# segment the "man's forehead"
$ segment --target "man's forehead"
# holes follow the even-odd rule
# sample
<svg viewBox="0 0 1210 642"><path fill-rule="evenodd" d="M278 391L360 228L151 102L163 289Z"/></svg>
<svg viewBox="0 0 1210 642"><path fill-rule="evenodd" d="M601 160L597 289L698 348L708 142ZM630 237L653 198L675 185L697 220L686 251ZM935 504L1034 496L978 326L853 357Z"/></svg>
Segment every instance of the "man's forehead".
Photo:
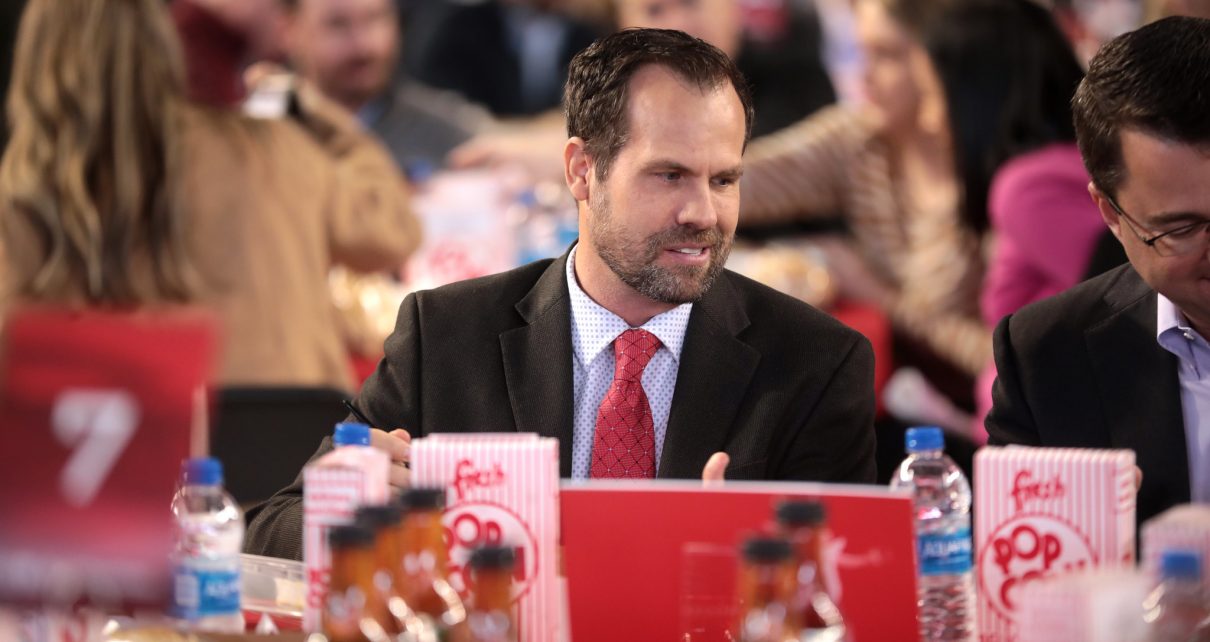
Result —
<svg viewBox="0 0 1210 642"><path fill-rule="evenodd" d="M1119 135L1122 157L1123 173L1117 196L1124 207L1142 208L1141 214L1160 212L1201 212L1210 216L1210 145L1183 142L1138 128L1124 128Z"/></svg>
<svg viewBox="0 0 1210 642"><path fill-rule="evenodd" d="M1166 172L1158 171L1165 163L1178 161L1180 158L1205 160L1210 162L1210 141L1198 142L1183 141L1152 130L1140 127L1123 127L1119 134L1119 142L1123 164L1128 174L1155 174L1159 176L1167 176ZM1209 181L1210 177L1203 177Z"/></svg>
<svg viewBox="0 0 1210 642"><path fill-rule="evenodd" d="M741 152L745 130L744 110L738 94L726 79L703 86L682 76L664 65L650 64L638 70L631 79L626 113L628 136L628 147L640 137L648 144L669 145L696 145L734 136Z"/></svg>

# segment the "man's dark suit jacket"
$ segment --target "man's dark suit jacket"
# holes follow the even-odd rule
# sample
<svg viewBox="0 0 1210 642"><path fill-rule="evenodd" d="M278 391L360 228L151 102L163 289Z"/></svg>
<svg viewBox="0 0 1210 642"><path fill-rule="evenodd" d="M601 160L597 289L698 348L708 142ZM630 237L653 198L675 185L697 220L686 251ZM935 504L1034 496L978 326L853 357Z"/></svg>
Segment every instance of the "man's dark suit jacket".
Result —
<svg viewBox="0 0 1210 642"><path fill-rule="evenodd" d="M1140 523L1169 507L1190 501L1189 472L1176 357L1161 347L1156 340L1157 295L1128 264L1083 283L1058 296L1035 303L1002 320L993 334L998 378L993 388L994 405L986 420L990 443L1061 447L1126 448L1134 450L1143 473L1136 514Z"/></svg>
<svg viewBox="0 0 1210 642"><path fill-rule="evenodd" d="M693 308L686 332L658 475L662 478L699 478L707 459L718 450L730 454L727 479L804 480L874 482L874 421L873 352L866 338L812 307L731 272L725 272ZM405 427L415 438L436 432L531 432L560 439L560 475L570 478L573 429L572 337L565 257L541 261L512 271L410 295L401 305L395 331L385 343L385 356L360 393L359 408L376 427ZM251 512L245 552L282 557L300 557L301 483L297 481ZM327 439L316 456L331 449Z"/></svg>

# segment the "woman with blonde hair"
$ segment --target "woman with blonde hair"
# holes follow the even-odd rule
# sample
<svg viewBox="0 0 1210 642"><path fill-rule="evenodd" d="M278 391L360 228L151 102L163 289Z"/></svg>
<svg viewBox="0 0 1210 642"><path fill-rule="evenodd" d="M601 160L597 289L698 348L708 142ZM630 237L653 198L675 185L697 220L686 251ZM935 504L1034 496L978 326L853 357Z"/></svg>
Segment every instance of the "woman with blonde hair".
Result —
<svg viewBox="0 0 1210 642"><path fill-rule="evenodd" d="M160 0L31 0L21 21L8 106L12 136L0 166L0 237L3 241L6 303L42 302L124 309L195 302L218 313L226 341L218 379L226 385L295 385L351 387L351 374L327 288L327 271L336 262L364 271L397 267L418 242L419 233L391 157L346 117L304 87L295 96L297 121L250 120L237 113L192 105L186 101L180 46Z"/></svg>

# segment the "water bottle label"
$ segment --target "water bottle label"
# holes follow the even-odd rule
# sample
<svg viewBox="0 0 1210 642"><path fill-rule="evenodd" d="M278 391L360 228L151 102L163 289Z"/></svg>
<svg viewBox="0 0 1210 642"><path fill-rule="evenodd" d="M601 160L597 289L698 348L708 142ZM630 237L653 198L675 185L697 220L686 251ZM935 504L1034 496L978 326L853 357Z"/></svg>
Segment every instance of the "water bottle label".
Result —
<svg viewBox="0 0 1210 642"><path fill-rule="evenodd" d="M237 559L228 564L207 564L203 566L186 562L177 566L174 573L174 605L177 616L186 619L194 619L211 616L232 614L240 612L240 576Z"/></svg>
<svg viewBox="0 0 1210 642"><path fill-rule="evenodd" d="M921 574L926 576L967 573L972 567L972 546L969 526L950 533L923 534L918 537L918 553Z"/></svg>

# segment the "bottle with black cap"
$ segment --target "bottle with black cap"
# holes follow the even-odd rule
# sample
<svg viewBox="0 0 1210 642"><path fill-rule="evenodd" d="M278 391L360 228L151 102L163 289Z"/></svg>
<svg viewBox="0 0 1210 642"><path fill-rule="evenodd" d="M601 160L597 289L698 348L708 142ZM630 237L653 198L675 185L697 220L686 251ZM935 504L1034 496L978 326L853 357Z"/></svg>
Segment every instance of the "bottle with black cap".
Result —
<svg viewBox="0 0 1210 642"><path fill-rule="evenodd" d="M470 637L466 627L466 610L457 592L448 581L448 559L442 522L446 498L445 488L413 488L404 491L399 501L405 512L401 537L402 575L405 601L416 612L431 619L442 640L466 640Z"/></svg>
<svg viewBox="0 0 1210 642"><path fill-rule="evenodd" d="M826 525L826 511L824 505L817 500L791 499L779 503L775 511L779 531L791 543L795 558L797 587L790 607L802 629L801 638L803 642L842 642L848 639L843 618L829 591L824 568L824 552L828 536Z"/></svg>
<svg viewBox="0 0 1210 642"><path fill-rule="evenodd" d="M518 636L512 605L513 575L516 563L516 557L513 548L500 546L485 546L475 550L470 557L468 564L470 571L471 595L468 606L468 625L473 642L517 642Z"/></svg>
<svg viewBox="0 0 1210 642"><path fill-rule="evenodd" d="M741 642L792 642L799 639L799 627L790 608L796 585L796 571L791 544L782 537L760 535L751 537L745 541L742 547L742 559L739 572L738 593L740 600L740 616L737 639Z"/></svg>
<svg viewBox="0 0 1210 642"><path fill-rule="evenodd" d="M328 539L332 557L331 572L322 617L322 631L329 642L388 642L390 637L380 624L385 606L382 601L375 598L374 577L376 563L374 532L361 525L334 526L329 532Z"/></svg>
<svg viewBox="0 0 1210 642"><path fill-rule="evenodd" d="M375 565L373 581L377 599L385 604L386 608L380 612L384 618L380 623L389 635L396 636L405 633L412 634L415 639L423 639L429 628L426 622L411 609L405 599L405 580L402 567L402 554L403 508L397 502L381 505L362 506L355 514L354 522L369 529L374 535L374 547Z"/></svg>

